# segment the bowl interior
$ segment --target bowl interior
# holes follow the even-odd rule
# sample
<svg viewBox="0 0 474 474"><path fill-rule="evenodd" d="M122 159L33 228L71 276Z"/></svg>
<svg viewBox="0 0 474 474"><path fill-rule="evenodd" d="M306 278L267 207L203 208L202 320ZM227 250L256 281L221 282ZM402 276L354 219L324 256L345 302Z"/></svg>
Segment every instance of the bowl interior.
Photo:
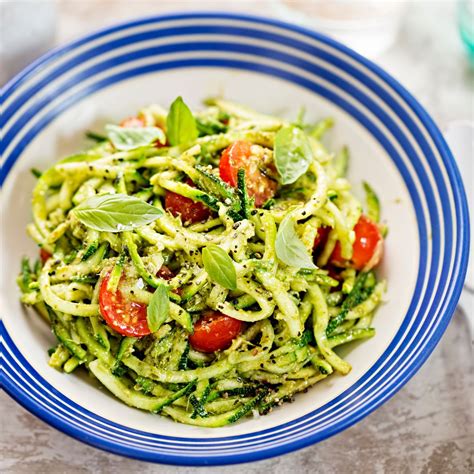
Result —
<svg viewBox="0 0 474 474"><path fill-rule="evenodd" d="M5 326L15 344L35 370L57 390L79 405L118 424L151 433L190 438L222 437L254 432L284 424L308 413L334 399L367 373L390 343L406 315L414 290L418 267L420 245L414 209L403 178L384 149L358 122L333 103L300 86L265 74L220 68L195 67L184 70L159 71L131 78L90 94L58 116L28 145L10 173L3 190L2 206L3 222L9 225L2 225L2 312ZM30 172L31 168L45 169L58 159L81 149L85 145L84 130L100 131L103 125L133 114L140 108L153 102L167 107L178 94L193 107L198 108L204 98L218 95L247 105L259 111L278 115L291 119L296 117L301 106L306 108L305 120L311 122L327 116L334 117L336 124L324 140L330 150L336 151L343 145L348 145L351 153L349 176L356 194L363 200L362 181L368 181L379 195L382 207L382 216L389 226L384 258L378 275L388 280L387 300L378 310L373 324L377 331L376 336L370 340L345 346L341 352L353 366L352 372L345 377L333 376L296 397L296 403L285 404L264 417L247 419L233 426L213 430L181 425L164 418L127 407L112 396L104 389L100 390L89 377L61 374L48 366L47 349L55 343L48 326L37 316L20 305L15 279L22 255L36 257L38 249L26 234L25 227L31 218L30 204L31 192L35 181ZM53 97L50 107L55 106Z"/></svg>

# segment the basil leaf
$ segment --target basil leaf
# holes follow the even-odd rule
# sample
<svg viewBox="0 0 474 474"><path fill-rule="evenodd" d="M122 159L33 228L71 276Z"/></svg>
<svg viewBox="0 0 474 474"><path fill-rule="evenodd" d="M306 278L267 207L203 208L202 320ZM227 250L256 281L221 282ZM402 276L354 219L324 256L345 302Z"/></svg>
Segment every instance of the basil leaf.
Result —
<svg viewBox="0 0 474 474"><path fill-rule="evenodd" d="M195 119L191 111L183 101L180 95L171 105L167 118L167 134L169 142L173 146L194 141L198 136L198 130Z"/></svg>
<svg viewBox="0 0 474 474"><path fill-rule="evenodd" d="M112 232L119 232L132 230L150 223L154 221L162 215L162 211L137 198L121 194L107 194L94 196L84 201L72 211L78 219L81 222L88 227L99 231Z"/></svg>
<svg viewBox="0 0 474 474"><path fill-rule="evenodd" d="M281 183L285 185L293 183L306 172L313 158L311 145L305 133L297 126L291 125L280 129L275 136L274 148L275 164L278 171L281 177Z"/></svg>
<svg viewBox="0 0 474 474"><path fill-rule="evenodd" d="M233 290L237 290L237 277L233 261L224 250L216 245L209 245L203 249L202 256L204 267L211 279L220 285L228 289Z"/></svg>
<svg viewBox="0 0 474 474"><path fill-rule="evenodd" d="M159 284L156 289L152 296L149 304L147 308L147 320L148 326L151 332L155 332L158 330L168 317L169 313L170 305L168 290L167 286L163 284Z"/></svg>
<svg viewBox="0 0 474 474"><path fill-rule="evenodd" d="M302 268L312 269L317 268L313 262L311 256L297 234L294 226L294 222L290 214L284 218L279 227L276 238L275 247L277 257L285 264L299 269Z"/></svg>
<svg viewBox="0 0 474 474"><path fill-rule="evenodd" d="M162 144L166 144L166 136L162 129L155 127L132 127L126 128L115 125L109 124L105 127L109 138L116 149L125 151L149 145L158 140Z"/></svg>

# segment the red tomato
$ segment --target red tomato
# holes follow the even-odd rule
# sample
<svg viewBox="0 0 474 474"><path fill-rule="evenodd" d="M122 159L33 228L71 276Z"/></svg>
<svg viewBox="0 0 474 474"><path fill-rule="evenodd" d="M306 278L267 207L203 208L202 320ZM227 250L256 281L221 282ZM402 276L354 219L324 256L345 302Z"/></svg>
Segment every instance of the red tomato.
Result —
<svg viewBox="0 0 474 474"><path fill-rule="evenodd" d="M162 265L160 269L158 270L157 275L160 279L161 278L165 280L169 280L172 279L175 275L175 274L170 268L165 265Z"/></svg>
<svg viewBox="0 0 474 474"><path fill-rule="evenodd" d="M234 338L238 336L244 327L244 323L241 321L216 311L209 311L204 314L202 318L197 321L194 326L194 333L189 337L189 341L193 348L201 352L211 353L217 351L227 349L231 344Z"/></svg>
<svg viewBox="0 0 474 474"><path fill-rule="evenodd" d="M163 265L157 273L158 277L168 281L175 277L177 275L172 270L165 265ZM182 295L183 289L181 288L177 288L170 291L180 296Z"/></svg>
<svg viewBox="0 0 474 474"><path fill-rule="evenodd" d="M349 266L361 271L366 267L369 269L375 267L380 261L383 249L383 238L377 225L366 216L362 215L354 228L355 234L355 240L353 244L353 253L351 261L343 260L341 253L341 247L338 241L330 259L330 262L339 266Z"/></svg>
<svg viewBox="0 0 474 474"><path fill-rule="evenodd" d="M332 229L329 227L323 226L318 228L318 232L315 238L313 249L315 250L319 247L323 247L326 243L329 233Z"/></svg>
<svg viewBox="0 0 474 474"><path fill-rule="evenodd" d="M139 117L133 116L125 119L121 122L120 121L120 126L124 128L141 128L146 126L145 120ZM155 147L160 148L165 147L170 145L166 142L164 144L157 140L155 143Z"/></svg>
<svg viewBox="0 0 474 474"><path fill-rule="evenodd" d="M165 197L165 209L171 213L174 217L180 215L183 222L192 223L203 221L209 218L210 214L210 209L202 203L194 201L193 200L170 191L167 191ZM185 183L191 186L194 186L193 182L188 179Z"/></svg>
<svg viewBox="0 0 474 474"><path fill-rule="evenodd" d="M52 254L51 254L43 248L40 248L39 255L40 253L40 259L43 265L44 265L49 258L51 258Z"/></svg>
<svg viewBox="0 0 474 474"><path fill-rule="evenodd" d="M224 150L221 156L219 167L220 178L232 187L237 187L237 174L240 167L245 170L246 183L249 196L255 198L255 206L260 207L269 199L275 195L278 186L276 182L271 179L261 172L259 168L260 163L258 158L251 155L251 143L244 141L236 141Z"/></svg>
<svg viewBox="0 0 474 474"><path fill-rule="evenodd" d="M110 276L108 273L102 281L99 294L99 301L100 313L108 325L110 327L122 335L132 337L139 337L147 335L151 333L147 323L147 305L140 303L126 300L123 296L119 288L114 292L110 292L107 287Z"/></svg>
<svg viewBox="0 0 474 474"><path fill-rule="evenodd" d="M124 119L121 123L120 121L120 126L124 128L138 128L145 127L145 121L141 118L134 116Z"/></svg>

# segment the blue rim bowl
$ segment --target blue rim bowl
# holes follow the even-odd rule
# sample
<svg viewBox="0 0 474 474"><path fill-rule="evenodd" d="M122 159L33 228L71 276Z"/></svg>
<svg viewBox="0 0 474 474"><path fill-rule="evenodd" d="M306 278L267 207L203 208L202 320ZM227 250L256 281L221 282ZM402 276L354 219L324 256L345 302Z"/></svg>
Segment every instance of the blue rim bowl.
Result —
<svg viewBox="0 0 474 474"><path fill-rule="evenodd" d="M149 17L120 24L89 35L43 56L9 82L2 90L1 147L3 162L0 178L2 184L12 176L15 164L30 142L51 122L74 104L97 91L124 80L153 72L196 67L227 68L273 76L305 88L331 102L358 121L388 153L408 188L416 216L420 243L431 237L431 247L420 246L419 270L411 304L399 330L383 354L364 376L338 397L312 412L280 426L255 433L217 438L186 438L151 434L112 422L76 404L58 391L36 371L17 347L5 324L1 322L2 348L1 385L11 396L27 409L54 427L86 443L119 454L148 461L184 465L218 465L252 461L279 455L310 445L335 434L362 419L396 393L418 370L433 350L444 332L455 309L463 284L468 259L469 219L462 181L452 156L440 132L424 109L399 83L377 66L348 48L318 33L286 23L248 15L202 12ZM31 120L51 101L51 95L42 95L42 90L58 81L54 96L60 96L87 78L97 76L97 80L71 94L32 125ZM170 39L164 46L146 48L141 44L158 36ZM103 59L109 52L119 52L125 46L134 51ZM318 64L304 60L298 51L319 59ZM167 60L159 55L180 52L179 59ZM153 58L148 63L140 65L131 64L138 58ZM263 56L272 58L274 65L268 65L258 59ZM201 40L186 41L186 36L200 34ZM346 98L348 93L362 108L356 108ZM401 152L409 158L410 166L400 157ZM118 73L112 69L118 64L123 65ZM383 131L377 124L377 120L386 125ZM333 87L327 88L323 81L329 81ZM226 35L226 42L215 35Z"/></svg>

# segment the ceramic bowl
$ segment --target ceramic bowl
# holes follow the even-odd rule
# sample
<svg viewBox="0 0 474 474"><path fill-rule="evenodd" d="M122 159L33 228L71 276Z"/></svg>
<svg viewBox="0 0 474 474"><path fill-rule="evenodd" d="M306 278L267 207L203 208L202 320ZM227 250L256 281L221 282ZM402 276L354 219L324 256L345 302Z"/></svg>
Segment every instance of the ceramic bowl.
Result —
<svg viewBox="0 0 474 474"><path fill-rule="evenodd" d="M315 32L259 17L218 13L196 13L144 18L99 31L44 56L12 80L2 91L2 249L2 385L14 399L46 422L86 443L123 455L161 463L205 465L245 462L282 454L315 443L350 426L377 408L405 384L431 353L446 328L458 300L466 268L469 225L462 182L451 155L436 125L413 97L383 70L346 47ZM350 178L362 199L361 180L370 182L379 195L389 231L380 275L388 280L386 300L373 321L378 334L366 342L345 347L343 354L354 368L346 377L333 376L263 417L246 419L237 424L215 430L182 425L165 418L127 407L85 376L61 374L48 366L47 349L55 342L50 330L38 317L21 306L15 280L22 255L36 256L38 250L24 231L31 217L30 198L34 182L30 168L45 169L56 160L85 146L83 132L133 114L143 106L154 102L166 106L179 94L193 107L198 107L204 98L218 95L250 106L259 111L294 118L304 105L308 122L332 115L336 123L326 142L332 150L346 144L351 149Z"/></svg>

